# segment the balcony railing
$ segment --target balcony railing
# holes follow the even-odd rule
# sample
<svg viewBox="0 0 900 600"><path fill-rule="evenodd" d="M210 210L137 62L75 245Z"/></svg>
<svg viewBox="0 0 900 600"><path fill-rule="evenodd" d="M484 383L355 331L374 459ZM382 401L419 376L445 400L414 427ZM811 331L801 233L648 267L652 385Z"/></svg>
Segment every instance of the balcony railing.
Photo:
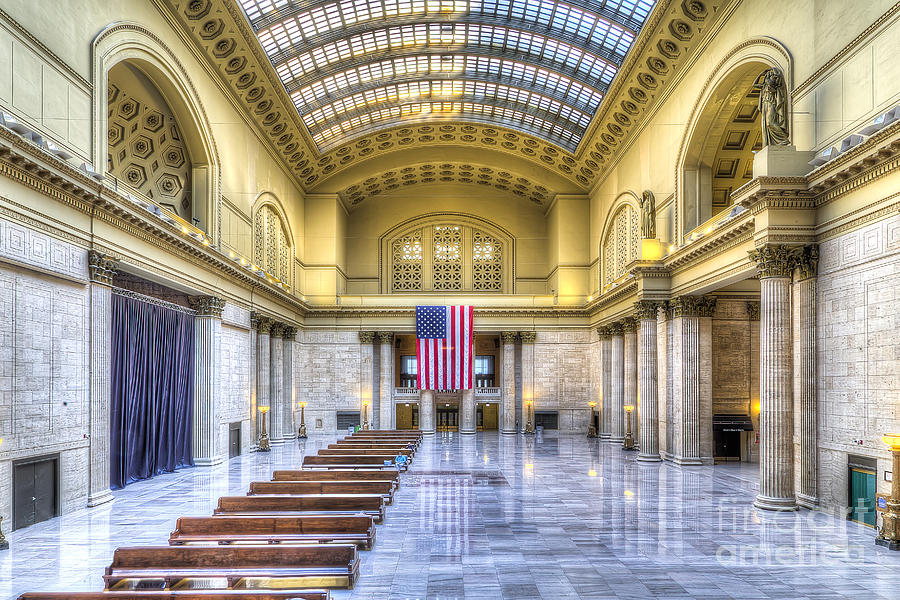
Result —
<svg viewBox="0 0 900 600"><path fill-rule="evenodd" d="M394 397L411 399L409 398L417 399L419 395L419 389L414 387L394 387ZM479 387L475 389L475 398L500 398L500 387Z"/></svg>

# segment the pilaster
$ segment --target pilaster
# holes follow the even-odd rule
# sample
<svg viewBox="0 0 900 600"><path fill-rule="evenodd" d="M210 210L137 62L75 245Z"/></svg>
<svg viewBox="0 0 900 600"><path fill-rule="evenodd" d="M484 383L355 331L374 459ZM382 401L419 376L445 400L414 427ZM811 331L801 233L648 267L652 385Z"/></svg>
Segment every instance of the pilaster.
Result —
<svg viewBox="0 0 900 600"><path fill-rule="evenodd" d="M639 413L640 431L639 435L640 451L637 460L644 462L657 462L661 460L659 452L659 427L657 343L657 315L660 303L650 300L640 300L635 305L638 328L638 362L637 366L638 376Z"/></svg>
<svg viewBox="0 0 900 600"><path fill-rule="evenodd" d="M269 338L270 344L270 389L269 396L270 410L268 414L268 431L271 445L284 443L284 415L285 411L284 384L283 344L282 337L284 328L283 324L276 322L271 325Z"/></svg>
<svg viewBox="0 0 900 600"><path fill-rule="evenodd" d="M624 439L625 430L624 399L624 329L621 321L610 325L611 341L610 350L610 409L609 413L610 421L610 431L609 442L621 443Z"/></svg>
<svg viewBox="0 0 900 600"><path fill-rule="evenodd" d="M507 435L516 434L515 415L516 411L515 402L516 395L515 384L515 350L516 332L512 331L501 332L502 346L502 361L500 415L500 433Z"/></svg>
<svg viewBox="0 0 900 600"><path fill-rule="evenodd" d="M797 442L795 461L797 472L797 501L799 505L808 508L816 508L819 504L817 489L817 367L816 311L818 247L813 245L795 249L793 256L796 269L794 273L794 323L793 327L794 389Z"/></svg>
<svg viewBox="0 0 900 600"><path fill-rule="evenodd" d="M219 429L218 408L221 401L221 356L220 352L221 344L222 312L226 303L223 299L213 296L196 296L188 298L190 305L195 310L194 343L195 347L194 364L193 439L193 458L196 466L211 466L224 462L224 456L218 452L217 436Z"/></svg>
<svg viewBox="0 0 900 600"><path fill-rule="evenodd" d="M376 407L377 403L374 400L374 346L375 332L368 332L360 331L358 335L360 344L360 399L361 421L362 419L362 401L368 401L369 405L367 409L367 420L370 428L375 428L378 422L376 412Z"/></svg>
<svg viewBox="0 0 900 600"><path fill-rule="evenodd" d="M256 331L256 425L255 438L257 442L262 431L261 421L264 417L267 421L269 431L271 422L269 415L262 415L258 413L258 407L270 407L270 356L271 352L270 339L272 320L254 312L251 316L251 322Z"/></svg>
<svg viewBox="0 0 900 600"><path fill-rule="evenodd" d="M534 392L535 388L534 375L534 363L536 331L520 331L519 338L521 342L521 365L522 405L520 408L522 416L520 425L520 429L524 431L528 419L526 410L528 400L534 401Z"/></svg>
<svg viewBox="0 0 900 600"><path fill-rule="evenodd" d="M609 326L603 326L598 329L601 342L601 390L600 413L599 419L600 423L600 438L608 440L611 434L612 420L612 399L611 384L612 368L611 363L612 341L612 333Z"/></svg>
<svg viewBox="0 0 900 600"><path fill-rule="evenodd" d="M379 396L380 406L378 427L382 429L391 429L395 427L395 419L393 401L394 375L393 332L381 331L377 334L380 345L380 359Z"/></svg>
<svg viewBox="0 0 900 600"><path fill-rule="evenodd" d="M640 414L642 409L638 394L638 364L637 331L638 321L633 317L628 317L623 320L623 335L624 339L623 354L624 367L623 374L623 402L625 406L630 405L635 407L631 419L632 435L636 443L640 444Z"/></svg>
<svg viewBox="0 0 900 600"><path fill-rule="evenodd" d="M90 409L89 415L90 429L90 472L88 506L95 506L111 501L113 497L110 488L110 450L109 445L111 389L110 371L111 367L110 341L111 337L111 285L117 266L117 261L91 249L88 256L90 279Z"/></svg>
<svg viewBox="0 0 900 600"><path fill-rule="evenodd" d="M282 436L284 440L296 438L297 430L295 426L296 400L296 393L294 381L294 348L297 329L292 326L285 325L282 329L282 350L283 372L282 379L284 408L282 418Z"/></svg>
<svg viewBox="0 0 900 600"><path fill-rule="evenodd" d="M793 510L797 508L794 487L792 362L790 285L794 262L790 248L779 245L767 245L752 252L751 257L758 265L761 292L760 309L760 489L754 505L758 508L768 510Z"/></svg>

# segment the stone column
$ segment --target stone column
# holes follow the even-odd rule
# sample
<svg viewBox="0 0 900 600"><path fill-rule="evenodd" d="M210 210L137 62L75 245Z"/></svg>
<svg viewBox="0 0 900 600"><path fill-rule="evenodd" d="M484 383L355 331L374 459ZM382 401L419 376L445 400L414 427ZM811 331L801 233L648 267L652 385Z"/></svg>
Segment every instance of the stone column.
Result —
<svg viewBox="0 0 900 600"><path fill-rule="evenodd" d="M475 389L462 390L460 413L460 422L459 433L466 435L475 434L477 429L476 418Z"/></svg>
<svg viewBox="0 0 900 600"><path fill-rule="evenodd" d="M360 387L360 427L362 428L367 420L369 428L375 428L376 419L375 416L375 404L373 396L374 384L374 369L373 365L374 355L374 348L373 344L375 337L375 332L360 331L358 334L360 345L360 371L359 375ZM365 408L366 414L366 418L364 421L362 413L364 409L363 404L364 400L369 402L368 408Z"/></svg>
<svg viewBox="0 0 900 600"><path fill-rule="evenodd" d="M378 428L383 429L395 429L395 420L393 400L393 392L395 383L394 374L393 332L379 331L378 336L380 344L380 379L379 398L380 404Z"/></svg>
<svg viewBox="0 0 900 600"><path fill-rule="evenodd" d="M752 252L750 257L756 262L759 271L761 295L760 308L760 490L754 505L758 508L768 510L795 510L797 506L794 491L793 456L793 395L791 375L792 363L790 287L793 265L790 248L780 245L766 245Z"/></svg>
<svg viewBox="0 0 900 600"><path fill-rule="evenodd" d="M798 444L796 460L799 478L797 490L797 503L805 508L816 508L819 504L817 489L817 376L816 309L818 246L812 245L795 250L794 257L796 267L794 289L796 295L795 322L796 333L793 340L794 364L794 397L797 404L798 422Z"/></svg>
<svg viewBox="0 0 900 600"><path fill-rule="evenodd" d="M532 400L532 411L536 408L535 398L534 371L534 364L536 331L522 331L518 333L521 344L521 370L522 400L520 430L524 431L529 418L526 400Z"/></svg>
<svg viewBox="0 0 900 600"><path fill-rule="evenodd" d="M635 409L631 417L632 436L637 446L640 442L640 414L642 409L638 393L638 366L637 329L638 323L635 317L629 317L623 320L623 329L624 339L623 352L624 362L623 379L624 405L633 405Z"/></svg>
<svg viewBox="0 0 900 600"><path fill-rule="evenodd" d="M90 279L90 395L90 461L89 468L90 472L88 506L95 506L111 501L113 497L110 488L110 452L109 441L110 429L111 383L110 379L111 365L110 345L111 341L111 285L117 266L117 261L91 249L88 256Z"/></svg>
<svg viewBox="0 0 900 600"><path fill-rule="evenodd" d="M624 336L623 325L620 321L609 326L611 331L610 386L610 409L609 413L610 421L610 434L609 441L621 444L624 438L624 424L625 420L623 407L624 403Z"/></svg>
<svg viewBox="0 0 900 600"><path fill-rule="evenodd" d="M435 413L434 394L432 390L421 390L419 400L419 428L425 435L433 435L435 432Z"/></svg>
<svg viewBox="0 0 900 600"><path fill-rule="evenodd" d="M283 421L285 409L284 385L283 343L282 338L284 327L282 323L274 322L270 330L270 373L269 377L270 383L269 401L270 409L268 416L268 431L271 445L284 443Z"/></svg>
<svg viewBox="0 0 900 600"><path fill-rule="evenodd" d="M282 330L282 351L283 373L282 377L283 393L282 437L286 440L295 438L297 434L295 414L297 406L296 393L294 383L294 344L297 331L295 327L285 325Z"/></svg>
<svg viewBox="0 0 900 600"><path fill-rule="evenodd" d="M669 426L674 426L673 447L670 451L675 463L683 465L701 465L704 458L711 460L711 447L707 457L703 448L711 442L711 413L711 394L708 365L704 369L701 337L709 345L709 321L715 308L715 297L683 296L672 300L673 319L672 323L673 349L672 357L673 397L669 400L674 402L673 421ZM705 328L705 337L700 331Z"/></svg>
<svg viewBox="0 0 900 600"><path fill-rule="evenodd" d="M506 331L501 334L503 344L502 353L501 395L500 408L500 433L507 435L516 434L515 419L516 410L515 403L516 394L515 385L515 348L516 332Z"/></svg>
<svg viewBox="0 0 900 600"><path fill-rule="evenodd" d="M659 452L659 428L657 342L657 316L659 303L651 300L642 300L635 303L636 315L638 322L638 391L640 406L639 420L640 424L640 450L637 460L644 462L657 462L661 460Z"/></svg>
<svg viewBox="0 0 900 600"><path fill-rule="evenodd" d="M252 313L251 321L257 333L256 338L256 407L257 407L255 439L257 444L262 430L261 421L264 417L267 422L267 431L271 437L271 415L262 416L258 411L258 407L263 406L270 407L270 335L272 324L272 320L257 313Z"/></svg>
<svg viewBox="0 0 900 600"><path fill-rule="evenodd" d="M660 306L657 317L657 361L659 442L660 455L662 459L673 460L672 442L674 418L672 418L673 408L673 341L671 333L672 319L671 306L669 302L663 302Z"/></svg>
<svg viewBox="0 0 900 600"><path fill-rule="evenodd" d="M609 326L603 326L598 328L601 342L601 393L599 423L600 423L600 438L608 440L610 438L612 405L611 378L612 371L611 366L611 359L612 333Z"/></svg>
<svg viewBox="0 0 900 600"><path fill-rule="evenodd" d="M192 308L196 311L194 331L195 341L193 407L193 458L196 466L212 466L223 462L224 457L218 450L217 435L219 430L218 407L221 401L221 374L220 370L221 360L220 350L221 346L222 312L226 301L214 296L196 296L188 298Z"/></svg>

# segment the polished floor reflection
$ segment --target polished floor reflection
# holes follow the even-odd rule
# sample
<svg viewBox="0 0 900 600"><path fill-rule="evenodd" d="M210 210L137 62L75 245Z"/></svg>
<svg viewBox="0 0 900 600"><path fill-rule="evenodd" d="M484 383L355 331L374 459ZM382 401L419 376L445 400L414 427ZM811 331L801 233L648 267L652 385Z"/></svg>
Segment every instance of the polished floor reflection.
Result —
<svg viewBox="0 0 900 600"><path fill-rule="evenodd" d="M466 438L453 433L425 440L379 530L375 550L362 553L361 576L354 591L335 591L337 599L430 598L438 599L621 598L838 598L897 599L900 586L900 554L874 546L872 530L834 515L804 511L777 515L755 511L750 507L758 486L756 466L733 464L711 467L678 468L669 464L636 464L635 455L610 444L551 432L537 437L502 437L492 432ZM270 454L248 454L211 469L194 468L132 485L117 494L113 503L67 515L8 535L12 549L0 553L0 598L14 598L24 591L101 589L101 575L117 545L164 545L178 515L209 515L221 494L245 493L250 481L269 479L273 469L297 466L303 453L313 453L335 438L322 437L274 447Z"/></svg>

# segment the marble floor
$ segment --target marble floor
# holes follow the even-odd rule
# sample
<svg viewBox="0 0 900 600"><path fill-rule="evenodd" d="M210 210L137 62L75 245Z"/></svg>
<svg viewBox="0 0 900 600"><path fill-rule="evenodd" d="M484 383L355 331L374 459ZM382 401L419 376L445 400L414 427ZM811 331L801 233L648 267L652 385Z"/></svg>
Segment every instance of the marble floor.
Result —
<svg viewBox="0 0 900 600"><path fill-rule="evenodd" d="M354 591L334 591L335 599L397 599L724 598L836 598L897 599L900 586L900 554L873 545L873 530L825 513L802 511L786 514L761 513L750 506L758 485L757 468L747 465L679 468L669 464L636 464L635 454L599 441L549 432L537 437L505 437L489 432L468 438L446 433L424 441L379 530L374 550L362 553L361 576ZM252 480L269 479L273 469L296 466L304 453L313 453L335 438L322 437L273 447L271 454L246 454L217 467L188 469L129 486L108 505L78 511L8 535L12 550L0 552L0 599L15 598L24 591L95 590L102 587L101 576L117 545L164 545L177 516L210 515L219 495L244 493Z"/></svg>

